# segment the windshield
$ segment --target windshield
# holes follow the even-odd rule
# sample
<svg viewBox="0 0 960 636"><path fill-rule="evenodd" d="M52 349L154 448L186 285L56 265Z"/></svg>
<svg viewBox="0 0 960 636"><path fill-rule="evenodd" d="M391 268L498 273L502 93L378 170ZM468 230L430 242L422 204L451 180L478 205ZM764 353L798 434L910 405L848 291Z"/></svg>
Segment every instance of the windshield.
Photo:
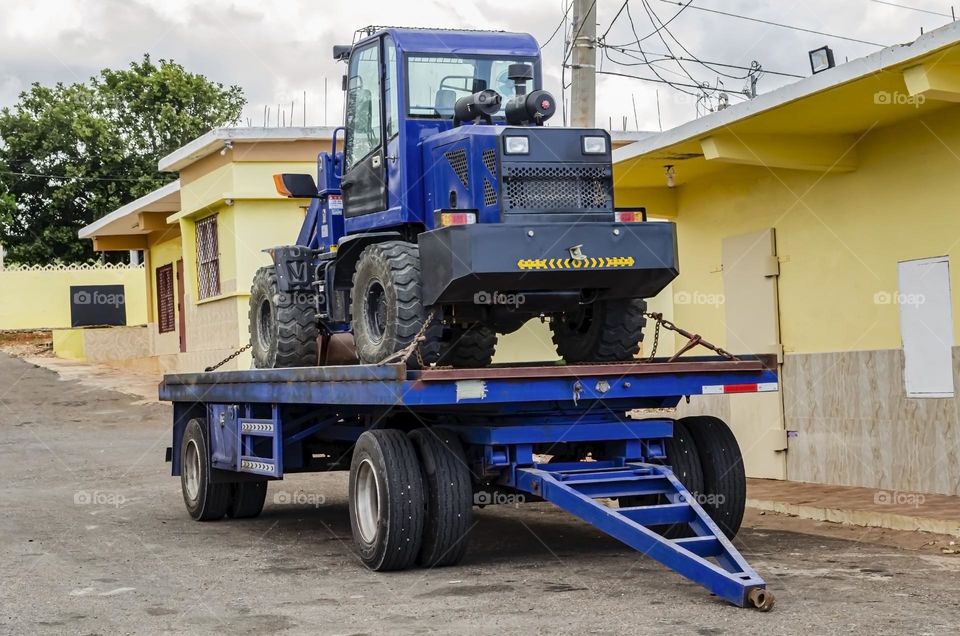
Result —
<svg viewBox="0 0 960 636"><path fill-rule="evenodd" d="M423 117L453 117L455 103L460 98L485 89L494 89L506 99L515 93L514 84L508 77L508 67L512 64L521 63L534 64L535 60L531 58L511 58L499 59L487 57L463 57L410 55L407 59L408 99L408 115Z"/></svg>

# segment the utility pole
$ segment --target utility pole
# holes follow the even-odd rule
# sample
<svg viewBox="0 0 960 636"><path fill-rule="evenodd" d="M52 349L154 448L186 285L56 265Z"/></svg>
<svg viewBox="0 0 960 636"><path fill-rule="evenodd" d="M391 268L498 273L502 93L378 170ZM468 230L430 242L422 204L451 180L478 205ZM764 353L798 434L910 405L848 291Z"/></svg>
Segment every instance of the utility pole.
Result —
<svg viewBox="0 0 960 636"><path fill-rule="evenodd" d="M596 8L597 0L573 0L573 17L571 51L571 65L572 71L571 90L572 126L577 127L596 127L596 49L597 29Z"/></svg>

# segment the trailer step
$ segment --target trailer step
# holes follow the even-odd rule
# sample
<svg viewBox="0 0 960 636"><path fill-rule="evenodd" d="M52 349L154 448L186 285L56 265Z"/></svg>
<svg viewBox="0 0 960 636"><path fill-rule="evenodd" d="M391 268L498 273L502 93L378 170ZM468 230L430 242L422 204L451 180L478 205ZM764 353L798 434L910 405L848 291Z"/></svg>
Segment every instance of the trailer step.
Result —
<svg viewBox="0 0 960 636"><path fill-rule="evenodd" d="M704 510L666 466L634 463L617 468L600 468L591 472L588 462L577 465L564 463L561 470L552 470L549 464L517 469L514 487L551 502L730 602L741 607L751 606L766 610L772 605L772 595L766 591L766 583L751 567ZM665 505L657 496L651 504L613 508L596 499L612 497L633 497L651 494L663 494L668 501ZM673 539L666 538L650 528L685 523L696 536Z"/></svg>
<svg viewBox="0 0 960 636"><path fill-rule="evenodd" d="M275 404L271 410L272 418L239 417L236 453L237 462L236 471L277 478L282 478L282 453L283 449L281 427L278 408Z"/></svg>

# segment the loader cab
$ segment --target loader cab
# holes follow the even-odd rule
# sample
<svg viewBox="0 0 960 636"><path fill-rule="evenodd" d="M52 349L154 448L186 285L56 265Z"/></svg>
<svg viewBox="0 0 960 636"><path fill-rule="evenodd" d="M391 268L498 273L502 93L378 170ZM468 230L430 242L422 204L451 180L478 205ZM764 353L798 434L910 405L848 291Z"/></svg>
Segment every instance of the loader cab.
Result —
<svg viewBox="0 0 960 636"><path fill-rule="evenodd" d="M495 90L506 98L513 94L514 85L507 75L511 64L526 63L534 69L532 88L539 89L542 83L538 45L532 36L514 33L407 29L384 29L357 42L351 47L335 47L335 57L348 63L346 79L344 169L342 181L346 233L427 225L422 182L428 167L423 165L419 146L421 141L454 127L454 105L458 99L484 89ZM494 123L505 123L502 109L494 118Z"/></svg>

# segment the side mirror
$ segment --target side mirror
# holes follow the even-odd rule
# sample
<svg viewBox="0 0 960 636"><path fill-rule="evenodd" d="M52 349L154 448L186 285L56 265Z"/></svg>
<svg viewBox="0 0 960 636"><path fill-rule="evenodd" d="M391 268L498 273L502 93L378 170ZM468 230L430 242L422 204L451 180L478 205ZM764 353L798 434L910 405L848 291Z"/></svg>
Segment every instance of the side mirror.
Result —
<svg viewBox="0 0 960 636"><path fill-rule="evenodd" d="M282 196L289 198L318 198L318 191L316 183L312 175L306 174L298 174L284 173L274 175L275 186L278 193Z"/></svg>
<svg viewBox="0 0 960 636"><path fill-rule="evenodd" d="M352 45L335 45L333 48L333 56L334 60L339 61L348 61L352 50Z"/></svg>

